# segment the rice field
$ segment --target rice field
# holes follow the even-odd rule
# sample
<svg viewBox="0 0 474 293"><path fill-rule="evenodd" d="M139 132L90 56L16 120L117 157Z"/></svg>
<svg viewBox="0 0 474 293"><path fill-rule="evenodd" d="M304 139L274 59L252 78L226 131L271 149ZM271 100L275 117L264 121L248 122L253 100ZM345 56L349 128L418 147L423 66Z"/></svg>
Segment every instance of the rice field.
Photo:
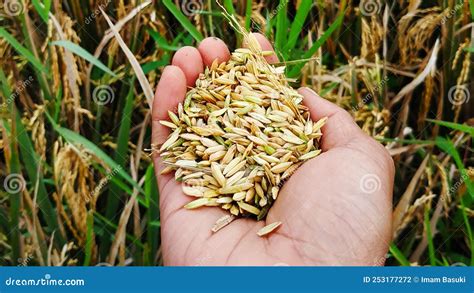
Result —
<svg viewBox="0 0 474 293"><path fill-rule="evenodd" d="M0 146L0 264L6 266L81 266L114 265L153 266L164 264L161 252L159 194L151 157L151 100L164 67L170 63L174 53L183 46L195 46L206 37L217 37L225 41L231 51L242 46L242 35L234 31L218 2L205 0L103 1L0 0L0 95L1 99ZM472 228L474 213L474 104L473 100L474 0L420 1L282 1L223 0L222 5L246 30L262 33L271 41L293 87L308 86L321 96L347 110L362 129L389 149L396 166L393 209L393 239L386 257L379 260L379 265L408 266L445 266L474 265L474 238Z"/></svg>

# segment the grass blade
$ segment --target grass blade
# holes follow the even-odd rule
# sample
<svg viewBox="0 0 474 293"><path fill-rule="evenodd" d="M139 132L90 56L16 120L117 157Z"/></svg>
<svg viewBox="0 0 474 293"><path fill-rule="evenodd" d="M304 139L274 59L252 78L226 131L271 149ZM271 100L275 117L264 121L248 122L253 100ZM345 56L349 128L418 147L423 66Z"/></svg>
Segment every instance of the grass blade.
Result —
<svg viewBox="0 0 474 293"><path fill-rule="evenodd" d="M246 2L245 19L245 27L247 31L250 31L251 21L252 21L251 17L252 11L252 0L247 0Z"/></svg>
<svg viewBox="0 0 474 293"><path fill-rule="evenodd" d="M4 39L20 54L24 57L37 69L41 72L47 73L46 69L43 65L28 49L23 46L9 33L2 27L0 27L0 37Z"/></svg>
<svg viewBox="0 0 474 293"><path fill-rule="evenodd" d="M149 251L156 252L159 246L160 228L160 224L159 203L159 196L158 187L155 178L154 173L154 169L151 164L146 170L144 186L145 192L146 197L147 195L147 200L150 204L150 207L147 211L147 243L149 247ZM149 264L153 265L155 257L151 252L148 259Z"/></svg>
<svg viewBox="0 0 474 293"><path fill-rule="evenodd" d="M45 0L43 5L39 0L32 0L32 3L38 13L43 21L47 24L48 22L49 17L48 17L51 6L51 0Z"/></svg>
<svg viewBox="0 0 474 293"><path fill-rule="evenodd" d="M51 42L51 45L54 45L62 47L83 58L102 70L103 71L116 78L116 74L108 68L108 67L95 57L84 49L78 45L67 40L59 40L61 41L57 41Z"/></svg>
<svg viewBox="0 0 474 293"><path fill-rule="evenodd" d="M472 199L474 199L474 185L471 181L467 173L467 171L457 150L452 141L448 139L441 137L437 137L436 140L436 145L442 150L451 156L456 164L457 167L461 175L467 179L464 182Z"/></svg>
<svg viewBox="0 0 474 293"><path fill-rule="evenodd" d="M125 105L121 116L119 129L117 139L117 147L114 156L114 161L123 168L125 168L127 157L128 143L130 139L131 116L132 116L134 101L134 87L131 86L126 97ZM110 219L114 219L119 206L121 193L120 187L116 185L111 185L107 195L107 206L105 214L106 218ZM106 255L109 249L110 244L108 240L110 238L103 238L102 241L104 244L101 248L101 254ZM130 83L133 84L134 80Z"/></svg>
<svg viewBox="0 0 474 293"><path fill-rule="evenodd" d="M227 11L230 15L234 15L235 13L235 9L233 5L233 1L231 0L224 0L224 6Z"/></svg>
<svg viewBox="0 0 474 293"><path fill-rule="evenodd" d="M279 52L283 54L283 47L286 42L287 30L287 9L288 1L286 0L280 0L280 2L277 8L275 8L279 11L277 13L277 17L275 45ZM285 53L284 56L286 57Z"/></svg>
<svg viewBox="0 0 474 293"><path fill-rule="evenodd" d="M179 46L175 46L168 44L168 43L165 38L164 38L157 32L151 29L146 30L158 45L158 47L164 50L171 51L176 51L180 48Z"/></svg>
<svg viewBox="0 0 474 293"><path fill-rule="evenodd" d="M41 160L39 156L36 152L25 128L22 122L20 113L16 108L14 103L11 104L14 115L17 136L15 136L18 142L20 153L20 157L27 174L30 182L34 182L37 187L37 193L38 205L48 227L52 231L57 231L55 238L56 243L60 246L64 245L64 240L63 236L60 232L55 212L42 178L38 171L38 163ZM3 70L0 69L0 84L2 84L2 92L5 97L10 97L11 93L5 76ZM12 129L7 121L3 120L3 124L9 136L12 136Z"/></svg>
<svg viewBox="0 0 474 293"><path fill-rule="evenodd" d="M396 245L392 243L390 246L389 251L400 264L400 265L405 266L410 266L410 262L408 260L403 254L397 247Z"/></svg>
<svg viewBox="0 0 474 293"><path fill-rule="evenodd" d="M312 57L316 52L327 40L332 34L342 23L344 17L345 11L346 10L342 10L339 14L336 19L324 33L312 46L303 56L302 59L308 59ZM298 76L299 75L301 70L307 62L304 62L297 65L295 65L295 67L291 69L288 75L290 78L294 78Z"/></svg>
<svg viewBox="0 0 474 293"><path fill-rule="evenodd" d="M87 215L86 226L87 226L86 237L85 252L85 256L83 266L89 266L92 256L92 250L94 242L94 233L93 229L94 225L94 213L90 210Z"/></svg>
<svg viewBox="0 0 474 293"><path fill-rule="evenodd" d="M118 227L119 226L113 223L108 219L99 213L98 212L94 212L94 219L97 224L98 227L103 227L107 226L113 229L109 232L113 235L116 231ZM143 243L137 238L127 233L125 238L135 245L138 246L143 249L144 247ZM101 235L101 231L98 231L97 234Z"/></svg>
<svg viewBox="0 0 474 293"><path fill-rule="evenodd" d="M427 238L430 264L432 266L436 266L435 248L434 247L432 233L431 228L431 224L429 216L430 208L427 206L425 206L424 217L424 227Z"/></svg>
<svg viewBox="0 0 474 293"><path fill-rule="evenodd" d="M123 51L127 57L134 71L143 91L148 103L151 110L152 108L153 98L154 96L153 91L139 63L132 52L130 50L125 43L117 30L105 12L99 7L116 39Z"/></svg>
<svg viewBox="0 0 474 293"><path fill-rule="evenodd" d="M110 170L112 170L131 185L141 192L143 195L143 190L139 186L135 180L118 164L96 145L84 137L77 133L68 129L55 124L51 117L47 113L46 117L47 116L54 129L67 141L72 144L76 145L80 145L87 149L93 153L105 163ZM137 197L140 203L146 207L148 207L144 200L140 197Z"/></svg>
<svg viewBox="0 0 474 293"><path fill-rule="evenodd" d="M313 1L309 0L302 0L297 10L296 15L292 23L289 35L288 40L283 50L289 54L290 51L293 50L297 42L299 36L302 30L303 26L310 11L313 3Z"/></svg>
<svg viewBox="0 0 474 293"><path fill-rule="evenodd" d="M163 3L166 7L175 17L180 23L194 38L197 42L201 42L204 38L200 32L197 29L189 20L176 6L171 0L163 0Z"/></svg>
<svg viewBox="0 0 474 293"><path fill-rule="evenodd" d="M426 119L426 120L441 126L444 126L452 129L464 132L468 134L472 137L474 137L474 127L468 126L469 125L460 124L452 122L437 120L430 119Z"/></svg>
<svg viewBox="0 0 474 293"><path fill-rule="evenodd" d="M26 188L26 183L21 173L21 169L18 150L18 145L17 128L15 124L17 121L15 118L14 101L11 101L8 105L10 114L12 117L11 121L9 145L10 157L9 164L8 176L13 176L5 179L4 184L5 188L9 194L9 203L10 201L9 215L10 219L9 224L9 238L12 251L13 260L21 259L22 255L21 247L22 247L20 235L20 214L22 193L24 188ZM8 85L6 76L0 68L0 80L2 84L2 91L5 97L11 97L11 91ZM16 182L17 184L10 189L6 189L11 183ZM4 123L8 123L5 118Z"/></svg>
<svg viewBox="0 0 474 293"><path fill-rule="evenodd" d="M474 238L472 232L472 230L466 210L463 197L461 197L460 200L461 208L460 208L462 215L464 223L466 227L467 234L469 242L471 257L470 262L470 266L474 266Z"/></svg>
<svg viewBox="0 0 474 293"><path fill-rule="evenodd" d="M474 0L469 0L469 5L471 14L471 18L473 22L474 20Z"/></svg>

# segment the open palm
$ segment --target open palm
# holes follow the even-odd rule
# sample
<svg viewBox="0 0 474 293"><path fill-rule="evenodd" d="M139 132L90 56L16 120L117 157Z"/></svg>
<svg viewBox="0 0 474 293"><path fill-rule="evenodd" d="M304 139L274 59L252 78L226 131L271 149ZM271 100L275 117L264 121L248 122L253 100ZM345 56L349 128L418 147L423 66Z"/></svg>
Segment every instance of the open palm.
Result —
<svg viewBox="0 0 474 293"><path fill-rule="evenodd" d="M394 172L393 162L384 147L361 131L347 112L320 97L308 88L298 90L305 98L304 103L309 108L313 121L328 116L328 121L322 130L322 154L302 165L286 183L280 192L278 199L269 211L266 221L257 222L251 219L237 219L217 233L212 233L211 229L217 219L226 214L223 210L213 207L206 207L195 210L187 210L182 207L191 200L181 190L180 184L174 180L173 175L159 175L164 167L158 154L154 154L154 162L159 185L162 232L162 250L165 265L381 265L388 248L391 230L392 193ZM156 92L153 108L153 142L161 145L170 132L157 121L167 119L167 110L174 111L178 103L183 101L188 86L193 86L199 74L217 58L221 62L228 60L231 54L224 42L215 38L206 38L198 48L184 47L175 54L171 65L164 70ZM276 221L282 221L282 227L266 237L260 237L255 234L261 227ZM254 34L264 50L273 50L271 45L261 34ZM277 62L277 56L266 57L269 62Z"/></svg>

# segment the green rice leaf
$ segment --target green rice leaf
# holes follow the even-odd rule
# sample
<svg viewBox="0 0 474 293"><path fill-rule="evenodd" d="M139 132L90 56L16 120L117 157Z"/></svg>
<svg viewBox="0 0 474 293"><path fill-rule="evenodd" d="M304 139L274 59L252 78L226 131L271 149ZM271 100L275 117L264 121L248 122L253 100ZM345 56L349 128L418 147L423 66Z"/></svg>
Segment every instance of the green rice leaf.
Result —
<svg viewBox="0 0 474 293"><path fill-rule="evenodd" d="M403 254L397 247L396 245L392 243L390 246L389 251L400 264L400 265L405 266L410 266L410 262L408 260Z"/></svg>
<svg viewBox="0 0 474 293"><path fill-rule="evenodd" d="M147 31L154 40L158 45L158 47L164 50L169 51L176 51L180 48L179 46L175 46L168 44L168 43L165 38L164 38L157 32L153 30L149 29Z"/></svg>
<svg viewBox="0 0 474 293"><path fill-rule="evenodd" d="M287 43L284 47L284 51L288 53L294 48L297 42L299 36L302 30L304 24L314 2L310 0L302 0L297 10L296 15L292 23Z"/></svg>
<svg viewBox="0 0 474 293"><path fill-rule="evenodd" d="M223 3L224 1L224 6L227 11L230 15L234 15L235 13L235 9L233 5L233 1L231 0L224 0Z"/></svg>
<svg viewBox="0 0 474 293"><path fill-rule="evenodd" d="M474 127L468 126L469 125L460 124L452 122L437 120L430 119L426 119L426 120L441 126L447 127L452 129L464 132L468 134L472 137L474 137Z"/></svg>
<svg viewBox="0 0 474 293"><path fill-rule="evenodd" d="M47 70L39 60L25 47L21 44L9 33L2 27L0 27L0 37L4 39L20 54L26 59L37 69L41 72L47 73ZM6 58L3 55L2 58Z"/></svg>
<svg viewBox="0 0 474 293"><path fill-rule="evenodd" d="M464 51L468 51L469 52L474 53L474 47L467 47L469 48L464 48Z"/></svg>
<svg viewBox="0 0 474 293"><path fill-rule="evenodd" d="M60 46L83 58L102 70L103 71L116 78L116 74L109 69L108 67L95 57L84 49L78 45L67 40L62 40L60 41L55 41L50 43L53 45Z"/></svg>
<svg viewBox="0 0 474 293"><path fill-rule="evenodd" d="M430 208L427 206L425 206L424 217L424 227L427 238L428 246L428 252L431 266L436 266L437 261L435 255L435 250L433 242L433 238L431 228L431 224L429 216Z"/></svg>
<svg viewBox="0 0 474 293"><path fill-rule="evenodd" d="M65 139L70 143L76 145L80 145L87 149L93 153L105 163L113 173L115 173L125 180L143 194L144 192L133 178L118 164L103 151L97 146L86 138L79 134L69 129L61 127L55 123L48 113L47 115L46 115L56 131ZM148 207L145 201L141 197L137 197L137 199L143 206Z"/></svg>
<svg viewBox="0 0 474 293"><path fill-rule="evenodd" d="M186 30L193 36L195 40L199 42L203 40L204 38L200 32L197 29L181 11L176 6L171 0L163 0L163 3L166 7L175 17Z"/></svg>
<svg viewBox="0 0 474 293"><path fill-rule="evenodd" d="M464 182L471 197L471 199L474 199L474 185L471 181L467 173L467 171L457 150L453 142L450 140L443 137L437 137L436 140L436 144L438 148L450 155L453 159L459 171L464 178L465 178Z"/></svg>
<svg viewBox="0 0 474 293"><path fill-rule="evenodd" d="M344 17L345 11L346 10L342 10L339 14L336 19L324 33L311 47L303 56L302 59L304 59L311 58L316 52L329 38L332 34L342 23ZM307 63L305 62L294 66L291 70L288 75L290 78L294 78L298 76L299 75L301 70L304 66Z"/></svg>
<svg viewBox="0 0 474 293"><path fill-rule="evenodd" d="M276 34L275 43L276 47L280 53L285 53L281 51L283 47L286 42L287 32L288 29L287 24L287 10L288 0L280 0L280 2L277 8L277 15Z"/></svg>
<svg viewBox="0 0 474 293"><path fill-rule="evenodd" d="M469 0L469 5L471 14L471 18L473 22L474 20L474 0Z"/></svg>
<svg viewBox="0 0 474 293"><path fill-rule="evenodd" d="M42 3L38 0L32 0L32 3L38 13L43 21L47 24L48 22L50 9L51 7L51 0L44 0L44 3Z"/></svg>
<svg viewBox="0 0 474 293"><path fill-rule="evenodd" d="M471 226L466 210L466 208L463 197L460 197L460 202L461 206L460 208L464 223L466 229L469 242L471 257L470 262L470 266L474 266L474 239Z"/></svg>
<svg viewBox="0 0 474 293"><path fill-rule="evenodd" d="M246 2L245 19L245 27L247 31L250 31L251 20L252 8L252 0L247 0Z"/></svg>
<svg viewBox="0 0 474 293"><path fill-rule="evenodd" d="M93 237L94 231L93 232L94 220L94 215L93 211L89 211L87 215L86 224L87 229L86 234L85 252L85 256L83 266L89 266L92 256Z"/></svg>

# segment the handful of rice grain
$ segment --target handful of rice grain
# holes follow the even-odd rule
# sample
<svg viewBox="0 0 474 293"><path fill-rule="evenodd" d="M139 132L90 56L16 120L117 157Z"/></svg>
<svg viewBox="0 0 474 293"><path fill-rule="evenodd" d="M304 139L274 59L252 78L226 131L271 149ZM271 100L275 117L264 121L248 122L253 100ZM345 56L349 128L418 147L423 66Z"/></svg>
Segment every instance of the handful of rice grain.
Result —
<svg viewBox="0 0 474 293"><path fill-rule="evenodd" d="M289 85L284 73L284 67L275 67L267 62L264 57L274 52L262 51L255 38L248 34L249 48L241 48L234 51L229 61L218 64L217 60L196 80L196 86L188 91L184 103L178 105L177 114L169 112L170 121L159 121L172 130L168 140L158 149L167 167L161 173L166 173L174 170L176 180L183 183L183 193L196 199L183 206L189 210L205 206L214 206L229 211L230 215L218 220L212 231L217 231L238 216L251 216L259 220L264 219L269 209L277 199L283 184L303 162L317 156L320 152L319 143L326 118L313 123L307 108L302 103L303 97Z"/></svg>

